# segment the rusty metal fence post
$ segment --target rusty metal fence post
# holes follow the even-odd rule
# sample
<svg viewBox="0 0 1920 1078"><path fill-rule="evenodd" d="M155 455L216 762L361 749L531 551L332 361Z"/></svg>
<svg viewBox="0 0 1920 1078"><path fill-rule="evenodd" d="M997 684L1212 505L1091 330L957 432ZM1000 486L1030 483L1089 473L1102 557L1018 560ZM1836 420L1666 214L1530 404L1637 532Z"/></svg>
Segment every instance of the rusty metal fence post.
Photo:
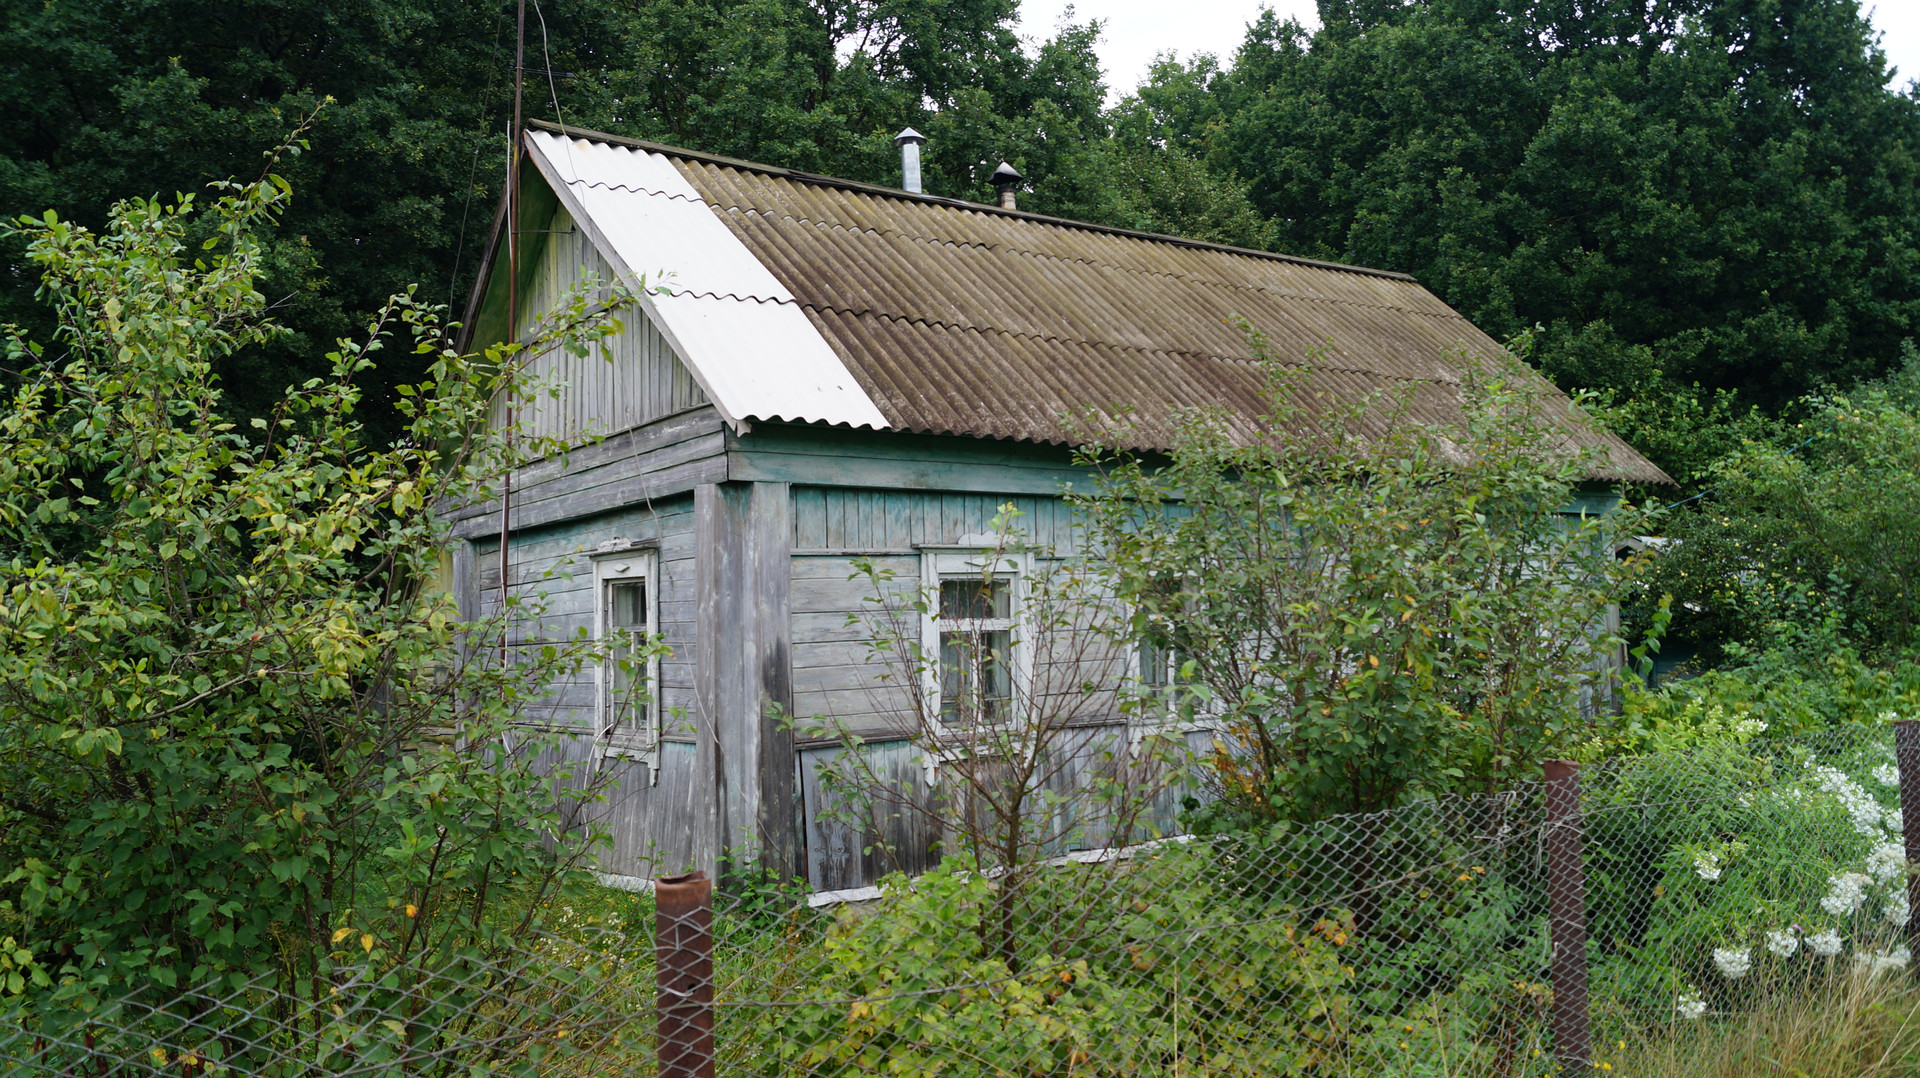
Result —
<svg viewBox="0 0 1920 1078"><path fill-rule="evenodd" d="M1906 859L1908 868L1907 888L1909 915L1906 927L1907 942L1910 950L1920 952L1920 874L1913 874L1914 865L1920 864L1920 720L1903 720L1895 723L1895 752Z"/></svg>
<svg viewBox="0 0 1920 1078"><path fill-rule="evenodd" d="M712 882L702 871L656 880L656 934L658 1035L657 1052L659 1078L715 1078L713 985Z"/></svg>
<svg viewBox="0 0 1920 1078"><path fill-rule="evenodd" d="M1551 983L1553 992L1551 1027L1555 1056L1565 1073L1575 1073L1571 1068L1588 1064L1591 1055L1586 962L1586 934L1587 924L1578 764L1563 760L1546 761L1546 811L1545 844L1550 938L1552 949Z"/></svg>

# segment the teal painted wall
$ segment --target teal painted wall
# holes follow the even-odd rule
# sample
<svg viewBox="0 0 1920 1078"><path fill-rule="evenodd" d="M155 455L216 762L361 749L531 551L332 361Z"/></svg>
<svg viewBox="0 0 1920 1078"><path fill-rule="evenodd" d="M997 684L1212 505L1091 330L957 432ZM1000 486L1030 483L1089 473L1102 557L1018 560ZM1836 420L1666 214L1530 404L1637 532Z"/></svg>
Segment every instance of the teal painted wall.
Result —
<svg viewBox="0 0 1920 1078"><path fill-rule="evenodd" d="M793 490L793 545L796 550L910 550L920 544L954 543L966 535L987 534L1004 504L1015 507L1014 526L1031 542L1068 555L1079 548L1068 507L1059 498L1020 494L1004 495L934 491L850 489L796 486Z"/></svg>
<svg viewBox="0 0 1920 1078"><path fill-rule="evenodd" d="M1059 493L1063 483L1087 480L1060 447L1009 446L977 441L773 426L741 436L715 434L711 478L694 479L698 491L623 506L618 499L678 463L635 465L592 500L551 498L556 512L581 514L515 533L511 576L521 593L544 593L543 615L517 630L523 644L591 630L593 607L591 553L616 537L658 546L660 629L673 652L662 667L661 691L669 740L657 785L643 766L613 762L618 783L604 819L616 842L602 869L626 875L651 876L713 861L724 828L714 818L754 821L757 805L719 804L715 764L700 738L713 736L715 745L765 719L743 697L702 716L699 692L715 675L698 670L700 640L724 649L741 635L724 610L700 624L700 582L703 560L736 557L698 541L696 504L717 489L774 498L779 525L770 553L785 562L786 603L793 715L835 717L878 743L897 733L908 704L882 674L899 672L871 654L862 615L874 611L872 583L854 573L856 557L893 572L897 599L907 601L920 583L920 548L987 534L1003 505L1012 504L1024 538L1065 555L1079 553L1083 542ZM854 854L866 839L820 820L814 763L837 747L817 741L779 750L793 759L808 864L820 875L815 887L857 886L886 866ZM537 712L540 720L583 730L577 749L584 757L594 701L591 675L558 682ZM497 572L492 539L482 534L472 543L471 560L483 609L497 600ZM1569 512L1604 512L1615 503L1611 491L1583 490ZM1174 806L1171 794L1155 814L1156 827L1172 828ZM1195 733L1192 745L1204 750L1210 735Z"/></svg>

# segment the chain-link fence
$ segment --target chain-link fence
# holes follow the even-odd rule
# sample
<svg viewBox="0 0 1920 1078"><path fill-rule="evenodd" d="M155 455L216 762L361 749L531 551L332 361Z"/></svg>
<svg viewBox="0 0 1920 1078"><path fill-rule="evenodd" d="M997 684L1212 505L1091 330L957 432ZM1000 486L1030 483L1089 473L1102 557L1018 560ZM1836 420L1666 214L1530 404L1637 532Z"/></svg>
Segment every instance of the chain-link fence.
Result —
<svg viewBox="0 0 1920 1078"><path fill-rule="evenodd" d="M1672 1034L1845 978L1875 977L1908 965L1913 842L1905 837L1901 804L1920 805L1920 727L1902 723L1898 761L1893 727L1773 740L1742 729L1680 751L1550 768L1547 778L1488 795L1420 800L1390 812L1076 854L1010 870L976 871L953 861L913 879L889 879L873 900L816 905L789 891L710 886L704 877L663 879L632 922L545 938L537 946L388 965L342 963L325 978L225 982L184 991L144 990L85 1011L16 1004L0 1030L0 1055L15 1074L106 1075L1030 1075L1543 1074L1584 1070L1593 1044Z"/></svg>

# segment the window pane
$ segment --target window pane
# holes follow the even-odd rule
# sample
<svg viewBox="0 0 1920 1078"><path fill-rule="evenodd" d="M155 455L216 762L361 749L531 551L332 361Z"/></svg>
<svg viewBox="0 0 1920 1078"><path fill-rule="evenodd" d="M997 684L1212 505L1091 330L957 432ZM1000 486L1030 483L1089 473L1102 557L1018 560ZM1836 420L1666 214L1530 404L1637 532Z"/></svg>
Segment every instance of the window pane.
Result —
<svg viewBox="0 0 1920 1078"><path fill-rule="evenodd" d="M1007 629L978 633L981 652L979 657L980 699L979 713L984 721L996 722L1005 720L1010 715L1012 691L1009 666L1010 662L1011 634Z"/></svg>
<svg viewBox="0 0 1920 1078"><path fill-rule="evenodd" d="M1157 642L1149 640L1141 642L1138 652L1141 684L1148 688L1164 688L1168 683L1168 671L1170 660L1169 649Z"/></svg>
<svg viewBox="0 0 1920 1078"><path fill-rule="evenodd" d="M1011 594L1009 582L999 579L970 578L958 580L946 580L941 582L940 617L949 620L1005 619L1011 616Z"/></svg>
<svg viewBox="0 0 1920 1078"><path fill-rule="evenodd" d="M644 733L638 720L642 717L641 698L647 689L643 661L637 655L637 638L647 631L644 581L612 581L606 584L604 621L608 651L608 710L602 734L611 735L618 731L638 735Z"/></svg>
<svg viewBox="0 0 1920 1078"><path fill-rule="evenodd" d="M619 581L608 584L608 615L606 623L609 629L624 629L645 632L646 624L645 586L643 581Z"/></svg>
<svg viewBox="0 0 1920 1078"><path fill-rule="evenodd" d="M1011 633L1007 630L942 632L940 640L941 720L947 724L1002 721L1010 714L1012 696L1010 670Z"/></svg>
<svg viewBox="0 0 1920 1078"><path fill-rule="evenodd" d="M968 634L953 632L940 633L941 721L951 725L962 721L962 704L968 679L968 668L971 662L972 649L967 640Z"/></svg>

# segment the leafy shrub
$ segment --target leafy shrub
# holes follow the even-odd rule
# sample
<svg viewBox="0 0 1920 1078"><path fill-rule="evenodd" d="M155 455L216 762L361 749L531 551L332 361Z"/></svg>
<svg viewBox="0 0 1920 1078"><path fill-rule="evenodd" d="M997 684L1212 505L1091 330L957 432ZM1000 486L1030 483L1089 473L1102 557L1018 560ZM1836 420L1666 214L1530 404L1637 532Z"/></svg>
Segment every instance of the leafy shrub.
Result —
<svg viewBox="0 0 1920 1078"><path fill-rule="evenodd" d="M512 596L494 619L465 623L436 577L447 532L437 507L485 499L490 478L525 459L484 432L491 401L519 391L513 353L455 354L433 309L397 296L358 343L342 342L330 377L290 389L273 418L244 431L225 421L214 363L276 333L255 284L265 254L255 236L273 227L292 192L274 175L254 185L220 185L200 251L184 248L195 201L120 203L100 235L49 215L17 224L60 324L55 342L9 339L10 395L0 407L0 764L0 927L11 940L1 989L24 992L53 1021L105 997L279 979L312 1009L355 967L395 971L370 982L407 1016L425 1012L435 984L534 928L543 899L586 882L582 867L597 838L582 814L597 790L541 764L556 736L520 722L556 675L601 656L584 638L504 652L504 618L538 615L537 590ZM386 449L361 440L355 379L395 336L410 343L432 381L401 388L406 439ZM591 339L582 298L547 328L556 346Z"/></svg>
<svg viewBox="0 0 1920 1078"><path fill-rule="evenodd" d="M1777 646L1831 619L1851 648L1875 664L1899 659L1920 646L1920 488L1920 358L1909 345L1907 365L1884 383L1806 401L1807 419L1795 429L1793 444L1748 440L1713 466L1711 495L1694 511L1674 515L1666 529L1673 542L1654 562L1650 586L1653 594L1670 593L1679 600L1674 632L1702 648L1709 663Z"/></svg>
<svg viewBox="0 0 1920 1078"><path fill-rule="evenodd" d="M1222 796L1192 819L1204 831L1383 809L1424 794L1501 789L1588 735L1602 687L1595 660L1619 644L1606 615L1637 565L1613 557L1614 539L1638 530L1634 511L1573 515L1582 484L1604 466L1597 452L1567 449L1564 409L1524 367L1463 355L1462 414L1457 424L1428 426L1411 418L1411 397L1389 393L1337 407L1319 401L1253 336L1270 376L1269 414L1250 424L1202 409L1178 425L1167 462L1126 451L1129 431L1094 438L1082 459L1104 472L1097 488L1074 498L1094 542L1112 564L1140 636L1181 657L1191 693L1228 733L1227 746L1212 759Z"/></svg>
<svg viewBox="0 0 1920 1078"><path fill-rule="evenodd" d="M948 1074L957 1067L988 1073L1063 1074L1088 1062L1098 1032L1115 1025L1109 993L1092 979L1084 962L1048 963L1020 972L985 946L982 931L994 886L985 876L964 869L965 858L953 857L919 878L890 874L880 885L885 899L875 911L844 910L836 928L822 941L818 977L807 988L809 996L833 1001L796 1007L775 1015L766 1035L781 1057L820 1075L886 1073L908 1076Z"/></svg>
<svg viewBox="0 0 1920 1078"><path fill-rule="evenodd" d="M1700 738L1689 751L1613 761L1590 779L1586 815L1591 943L1597 956L1604 996L1633 1001L1653 1014L1690 1016L1803 980L1837 963L1875 969L1906 964L1910 956L1891 942L1907 923L1906 870L1890 738L1869 734L1825 743L1765 740L1748 720L1710 741Z"/></svg>
<svg viewBox="0 0 1920 1078"><path fill-rule="evenodd" d="M771 1009L751 1034L735 1028L728 1036L779 1048L781 1060L829 1074L863 1073L884 1063L890 1073L1097 1074L1288 1075L1425 1072L1413 1064L1420 1052L1437 1046L1483 1073L1526 1073L1540 1043L1546 994L1537 977L1541 922L1521 894L1480 865L1382 912L1374 938L1359 932L1350 909L1295 905L1284 887L1253 885L1258 854L1247 845L1217 840L1162 845L1115 864L1058 866L1035 875L1022 887L1016 955L1000 955L993 926L999 882L955 858L917 879L889 876L872 908L842 910L832 931L799 963L806 971L794 987L809 1004ZM1287 864L1276 858L1265 867L1279 877Z"/></svg>

